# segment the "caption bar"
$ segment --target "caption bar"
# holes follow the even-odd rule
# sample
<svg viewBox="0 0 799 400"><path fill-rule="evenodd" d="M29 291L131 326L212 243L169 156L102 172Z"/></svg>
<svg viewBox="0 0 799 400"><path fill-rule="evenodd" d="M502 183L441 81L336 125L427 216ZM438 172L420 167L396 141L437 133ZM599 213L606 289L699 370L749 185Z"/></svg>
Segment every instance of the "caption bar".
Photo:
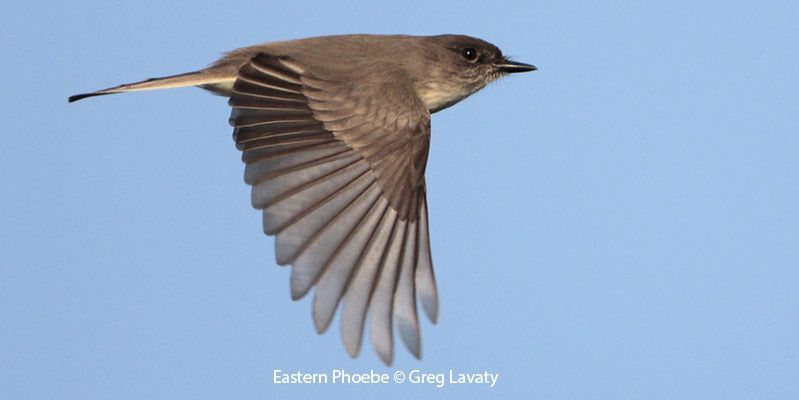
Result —
<svg viewBox="0 0 799 400"><path fill-rule="evenodd" d="M365 372L348 372L339 368L328 372L318 372L286 371L276 368L273 372L273 384L387 384L391 383L398 384L428 384L440 388L449 385L483 385L493 388L497 383L500 374L487 371L477 372L461 372L451 369L445 372L427 372L417 369L406 371L398 370L391 373L383 373L372 370Z"/></svg>

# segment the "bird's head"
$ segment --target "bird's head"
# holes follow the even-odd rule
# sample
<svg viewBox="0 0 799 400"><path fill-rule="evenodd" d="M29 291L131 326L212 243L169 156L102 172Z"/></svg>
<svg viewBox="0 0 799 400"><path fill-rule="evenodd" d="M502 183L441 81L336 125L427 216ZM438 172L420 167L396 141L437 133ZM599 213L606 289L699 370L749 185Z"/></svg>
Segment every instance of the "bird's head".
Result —
<svg viewBox="0 0 799 400"><path fill-rule="evenodd" d="M419 75L423 77L416 82L417 93L432 113L448 107L476 92L498 78L511 73L535 71L536 67L532 65L509 60L497 46L480 39L463 35L440 35L425 38L430 45L424 46L427 53L424 58L428 61L425 65L426 73Z"/></svg>

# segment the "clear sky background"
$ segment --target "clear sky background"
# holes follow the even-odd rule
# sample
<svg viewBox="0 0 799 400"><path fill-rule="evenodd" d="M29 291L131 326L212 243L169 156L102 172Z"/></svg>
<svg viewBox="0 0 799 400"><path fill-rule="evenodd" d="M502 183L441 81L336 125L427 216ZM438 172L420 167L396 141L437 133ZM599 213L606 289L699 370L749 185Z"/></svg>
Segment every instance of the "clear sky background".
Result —
<svg viewBox="0 0 799 400"><path fill-rule="evenodd" d="M0 39L2 43L0 117L0 399L235 399L331 397L405 399L446 395L451 398L616 399L799 399L799 261L799 5L794 1L642 1L516 2L408 1L373 3L266 1L130 1L37 2L12 0L0 3ZM464 33L490 40L518 60L536 64L540 71L506 78L434 118L428 178L433 256L442 300L439 324L422 323L424 358L418 362L400 347L393 367L385 368L366 343L358 359L350 359L341 346L337 324L321 337L312 328L309 299L290 301L287 269L274 265L273 240L261 234L260 213L252 209L239 154L232 143L226 100L195 89L116 95L67 104L69 94L201 68L224 51L260 42L337 33ZM497 386L367 385L278 386L272 383L273 370L328 372L335 367L354 372L409 370L501 373Z"/></svg>

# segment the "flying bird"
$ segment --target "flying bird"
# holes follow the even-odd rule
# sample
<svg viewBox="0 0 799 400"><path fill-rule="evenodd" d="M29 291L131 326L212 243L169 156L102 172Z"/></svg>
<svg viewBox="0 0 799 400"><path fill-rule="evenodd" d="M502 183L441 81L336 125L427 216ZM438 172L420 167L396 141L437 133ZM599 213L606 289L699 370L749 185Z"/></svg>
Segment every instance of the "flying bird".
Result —
<svg viewBox="0 0 799 400"><path fill-rule="evenodd" d="M434 324L438 317L438 296L431 258L425 172L429 147L431 114L457 103L505 74L537 70L535 66L509 60L497 47L481 39L460 35L418 36L396 35L340 35L267 43L231 51L206 68L197 71L132 83L69 97L70 103L88 97L118 93L195 86L229 98L233 136L245 164L244 181L252 186L251 205L262 211L264 233L275 237L277 264L292 266L290 280L291 298L301 299L314 287L312 314L317 332L324 333L341 304L341 336L347 352L354 358L359 352L368 315L372 346L383 362L390 366L393 358L393 328L414 357L421 358L421 342L416 299Z"/></svg>

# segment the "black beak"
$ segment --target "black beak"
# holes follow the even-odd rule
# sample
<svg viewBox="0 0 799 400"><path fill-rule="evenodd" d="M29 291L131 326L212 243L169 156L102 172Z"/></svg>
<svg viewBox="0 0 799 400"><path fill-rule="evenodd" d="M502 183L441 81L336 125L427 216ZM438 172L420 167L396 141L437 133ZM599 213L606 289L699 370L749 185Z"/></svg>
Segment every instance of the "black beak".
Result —
<svg viewBox="0 0 799 400"><path fill-rule="evenodd" d="M507 61L501 64L495 64L495 66L500 72L507 73L527 72L532 71L536 71L537 67L533 65L519 62Z"/></svg>

